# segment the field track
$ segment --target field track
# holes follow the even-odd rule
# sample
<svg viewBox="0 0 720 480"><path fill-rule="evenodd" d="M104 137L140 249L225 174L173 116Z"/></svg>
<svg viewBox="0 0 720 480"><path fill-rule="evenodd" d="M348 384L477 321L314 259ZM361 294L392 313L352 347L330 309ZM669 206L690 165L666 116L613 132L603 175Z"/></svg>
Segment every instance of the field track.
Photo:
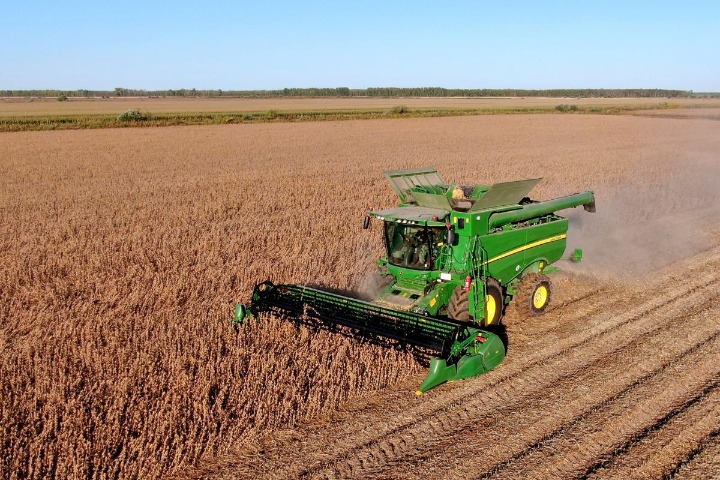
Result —
<svg viewBox="0 0 720 480"><path fill-rule="evenodd" d="M718 434L720 425L720 249L716 246L683 263L680 270L657 278L641 292L618 286L579 292L542 320L545 335L510 347L510 355L502 367L480 378L440 388L414 401L407 401L412 389L407 385L307 428L274 437L249 452L225 457L195 473L206 478L377 478L589 478L711 478L717 467ZM538 326L510 320L509 337L533 337ZM677 323L683 323L683 332L678 334Z"/></svg>

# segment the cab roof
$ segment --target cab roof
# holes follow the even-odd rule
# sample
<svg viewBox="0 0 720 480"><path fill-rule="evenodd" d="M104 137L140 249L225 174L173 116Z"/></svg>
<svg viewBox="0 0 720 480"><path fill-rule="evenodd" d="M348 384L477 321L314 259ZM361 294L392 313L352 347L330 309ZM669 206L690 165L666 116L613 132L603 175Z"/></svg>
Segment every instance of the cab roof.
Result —
<svg viewBox="0 0 720 480"><path fill-rule="evenodd" d="M368 212L370 216L386 221L393 221L403 223L408 223L426 226L444 226L446 217L449 215L450 211L440 209L415 206L406 206L393 208L380 211Z"/></svg>

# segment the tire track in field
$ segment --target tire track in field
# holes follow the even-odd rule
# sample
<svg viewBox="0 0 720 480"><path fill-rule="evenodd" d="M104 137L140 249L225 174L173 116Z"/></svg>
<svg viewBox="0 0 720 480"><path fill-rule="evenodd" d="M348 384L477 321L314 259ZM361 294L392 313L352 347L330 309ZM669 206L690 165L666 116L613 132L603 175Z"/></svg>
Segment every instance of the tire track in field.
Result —
<svg viewBox="0 0 720 480"><path fill-rule="evenodd" d="M472 458L467 465L454 464L452 474L486 477L501 472L579 423L584 418L604 409L615 401L640 387L649 380L665 377L666 371L681 361L691 369L692 362L703 356L697 353L709 342L720 347L720 328L699 330L693 335L664 349L664 330L671 331L674 327L670 324L663 330L657 331L647 340L638 337L625 351L630 358L637 357L641 360L635 369L627 369L625 364L618 362L606 362L604 357L590 367L581 370L579 374L566 376L561 381L555 382L538 397L530 397L523 403L514 403L496 408L488 414L492 416L493 422L486 424L482 422L482 414L476 419L482 423L484 432L479 434L468 427L470 434L462 436L452 435L439 441L433 440L432 445L425 445L403 460L408 466L406 477L424 478L426 470L440 472L449 467L448 458L467 459L466 451L483 451L482 455ZM697 311L703 311L714 306L718 295L695 307ZM502 445L502 449L488 451L487 445ZM692 360L687 360L688 352L693 352ZM562 405L557 401L558 397L566 402ZM652 355L660 349L659 356ZM437 456L438 451L442 451L442 457Z"/></svg>
<svg viewBox="0 0 720 480"><path fill-rule="evenodd" d="M542 447L568 430L587 419L590 415L594 414L645 383L661 375L665 375L669 367L674 366L677 356L666 361L658 368L638 378L614 393L610 391L606 392L606 397L586 410L573 416L569 415L570 419L558 428L542 437L537 441L526 446L525 449L496 465L480 477L485 478L502 471L524 458L529 454ZM681 358L701 348L715 337L714 336L706 341L696 344L678 355ZM553 410L551 405L547 405L546 411L551 415ZM650 355L655 345L649 345ZM582 387L587 389L587 384L581 383ZM622 376L615 379L615 381L622 380ZM578 382L583 382L583 378L578 378ZM658 337L655 340L662 342ZM590 375L595 375L591 371Z"/></svg>
<svg viewBox="0 0 720 480"><path fill-rule="evenodd" d="M720 246L686 262L670 274L658 278L652 296L646 295L641 303L637 303L638 295L617 288L607 296L594 296L573 304L571 308L563 310L563 315L587 326L548 346L541 343L526 346L526 353L509 357L502 367L478 379L461 382L437 390L415 402L408 401L407 385L401 385L383 395L363 400L356 409L351 405L330 419L306 426L304 431L275 432L267 438L237 454L223 456L197 470L207 478L217 478L225 472L236 478L244 472L251 476L261 473L270 478L286 478L302 475L313 477L364 452L370 454L370 458L360 464L372 464L372 449L380 443L388 456L397 457L411 449L419 441L403 441L417 425L441 430L456 419L444 419L453 415L467 418L473 413L466 408L467 403L479 396L493 395L508 402L527 391L527 382L522 381L523 372L537 368L551 369L554 363L564 362L567 355L576 354L620 329L627 335L632 335L634 323L653 312L678 302L688 295L717 282ZM298 460L289 466L284 455L288 451L296 452ZM586 312L595 310L595 318L580 319Z"/></svg>
<svg viewBox="0 0 720 480"><path fill-rule="evenodd" d="M624 452L614 451L612 458L604 459L603 465L587 477L591 479L613 479L670 477L675 474L682 464L687 463L693 455L697 455L715 432L720 431L720 390L716 389L700 398L697 404L689 406L686 410L670 420L661 428L644 438L640 438Z"/></svg>
<svg viewBox="0 0 720 480"><path fill-rule="evenodd" d="M401 452L413 452L429 438L436 438L457 432L481 409L486 405L508 404L530 397L563 376L575 374L590 364L597 362L606 356L619 351L635 337L645 335L659 328L658 321L647 314L674 303L674 313L665 315L665 323L669 322L685 308L673 302L694 292L693 301L704 294L704 288L717 283L713 268L698 275L698 284L689 284L685 290L675 291L676 296L667 296L664 301L652 302L648 311L647 305L633 310L625 318L615 319L612 327L596 332L591 332L587 338L555 353L548 361L534 362L527 372L521 369L522 376L512 375L514 382L497 382L481 392L476 383L472 392L462 398L463 402L453 402L452 406L443 403L441 408L421 417L408 427L381 436L377 435L364 445L357 447L350 454L350 461L343 457L334 462L328 462L320 467L297 472L297 476L345 477L388 461L387 451L394 457L401 456ZM564 365L565 373L559 373L559 365ZM543 376L545 371L550 371L553 375ZM608 345L612 347L609 352L604 351ZM585 354L588 348L594 356ZM532 372L540 372L536 377Z"/></svg>
<svg viewBox="0 0 720 480"><path fill-rule="evenodd" d="M720 479L720 429L713 432L704 439L701 446L690 454L687 458L683 459L668 476L668 478L682 480L706 480L711 479L715 480Z"/></svg>
<svg viewBox="0 0 720 480"><path fill-rule="evenodd" d="M568 319L590 316L594 315L603 310L604 306L602 299L608 297L612 298L613 294L618 295L618 291L614 291L609 287L595 288L585 294L565 301L558 306L551 305L551 309L541 317L528 317L524 318L518 317L517 311L512 311L504 318L503 322L512 341L510 347L515 354L515 348L526 349L532 349L532 345L527 341L539 335L549 335L568 328Z"/></svg>
<svg viewBox="0 0 720 480"><path fill-rule="evenodd" d="M551 305L553 311L563 312L572 306L588 299L599 296L606 292L610 292L611 288L607 286L602 287L598 287L590 289L585 292L581 294L576 296Z"/></svg>
<svg viewBox="0 0 720 480"><path fill-rule="evenodd" d="M706 395L717 395L720 384L720 358L716 353L720 345L716 336L714 341L705 345L691 356L678 363L645 383L638 385L615 400L578 421L573 421L572 427L551 438L510 465L492 478L587 478L618 456L628 452L631 448L651 434L662 429L667 423L702 401ZM693 371L697 367L701 372Z"/></svg>
<svg viewBox="0 0 720 480"><path fill-rule="evenodd" d="M529 318L524 321L511 323L508 332L519 338L523 339L535 335L546 335L561 331L565 332L573 330L573 326L579 324L562 320L566 318L590 317L607 308L607 302L622 296L626 304L642 304L646 302L648 293L663 289L666 284L673 282L684 283L688 274L697 269L707 268L706 262L714 262L717 258L720 251L718 245L714 245L689 258L684 260L673 266L673 270L660 276L651 276L643 279L643 286L639 288L635 285L631 286L621 283L613 288L609 285L602 285L587 293L560 304L541 317ZM586 304L573 305L577 301L585 300L587 298L594 300ZM571 310L566 307L572 305Z"/></svg>
<svg viewBox="0 0 720 480"><path fill-rule="evenodd" d="M625 411L631 415L624 425L612 425L616 432L605 432L605 438L595 438L601 435L590 436L590 440L598 443L580 449L572 458L577 463L570 465L567 459L561 467L547 462L554 467L549 470L552 474L566 477L577 476L578 466L588 461L593 462L579 478L586 479L597 471L600 466L606 465L608 461L604 456L609 455L611 460L615 455L623 454L638 441L652 433L663 428L665 424L677 416L698 403L706 396L717 392L720 387L720 372L714 372L712 381L699 390L692 390L687 398L688 393L675 390L669 385L658 398L653 399L651 406L643 405L639 408ZM547 478L545 472L539 472L535 469L530 475L511 478ZM600 460L592 461L600 455ZM634 399L637 403L643 399ZM626 433L629 429L633 433ZM638 427L637 431L631 430ZM697 380L698 376L692 379Z"/></svg>

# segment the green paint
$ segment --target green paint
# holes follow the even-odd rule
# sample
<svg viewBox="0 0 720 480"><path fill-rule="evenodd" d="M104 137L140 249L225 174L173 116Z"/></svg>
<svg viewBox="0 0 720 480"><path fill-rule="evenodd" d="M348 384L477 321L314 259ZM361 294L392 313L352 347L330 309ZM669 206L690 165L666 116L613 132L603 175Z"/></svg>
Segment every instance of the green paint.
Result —
<svg viewBox="0 0 720 480"><path fill-rule="evenodd" d="M424 381L418 389L418 393L423 393L445 382L470 378L486 372L494 368L503 361L505 354L504 344L498 336L490 332L482 330L470 329L469 335L464 342L459 342L460 353L448 359L433 358L430 363L429 371Z"/></svg>

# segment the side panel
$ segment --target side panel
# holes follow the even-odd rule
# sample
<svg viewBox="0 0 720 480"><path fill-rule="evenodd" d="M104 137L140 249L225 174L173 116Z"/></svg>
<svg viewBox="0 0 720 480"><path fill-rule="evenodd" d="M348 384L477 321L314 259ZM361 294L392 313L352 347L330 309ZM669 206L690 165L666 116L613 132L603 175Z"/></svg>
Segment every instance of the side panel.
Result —
<svg viewBox="0 0 720 480"><path fill-rule="evenodd" d="M431 315L436 315L440 314L440 311L446 307L454 290L459 284L455 282L449 282L447 283L437 283L435 287L418 303L418 307L419 307L425 310Z"/></svg>
<svg viewBox="0 0 720 480"><path fill-rule="evenodd" d="M564 217L549 223L527 227L528 237L528 246L532 247L526 250L525 256L526 266L541 259L547 264L551 264L562 258L566 248L566 236L568 228L568 220Z"/></svg>
<svg viewBox="0 0 720 480"><path fill-rule="evenodd" d="M527 229L519 228L519 229L504 231L488 235L481 237L481 243L484 248L486 256L485 261L487 270L486 271L487 275L497 279L500 283L505 284L521 271L525 264L525 248L527 244Z"/></svg>
<svg viewBox="0 0 720 480"><path fill-rule="evenodd" d="M487 274L496 279L504 285L511 281L529 265L540 260L548 264L553 263L561 258L565 251L568 222L566 218L560 218L551 222L500 232L482 237L482 243L488 253Z"/></svg>

